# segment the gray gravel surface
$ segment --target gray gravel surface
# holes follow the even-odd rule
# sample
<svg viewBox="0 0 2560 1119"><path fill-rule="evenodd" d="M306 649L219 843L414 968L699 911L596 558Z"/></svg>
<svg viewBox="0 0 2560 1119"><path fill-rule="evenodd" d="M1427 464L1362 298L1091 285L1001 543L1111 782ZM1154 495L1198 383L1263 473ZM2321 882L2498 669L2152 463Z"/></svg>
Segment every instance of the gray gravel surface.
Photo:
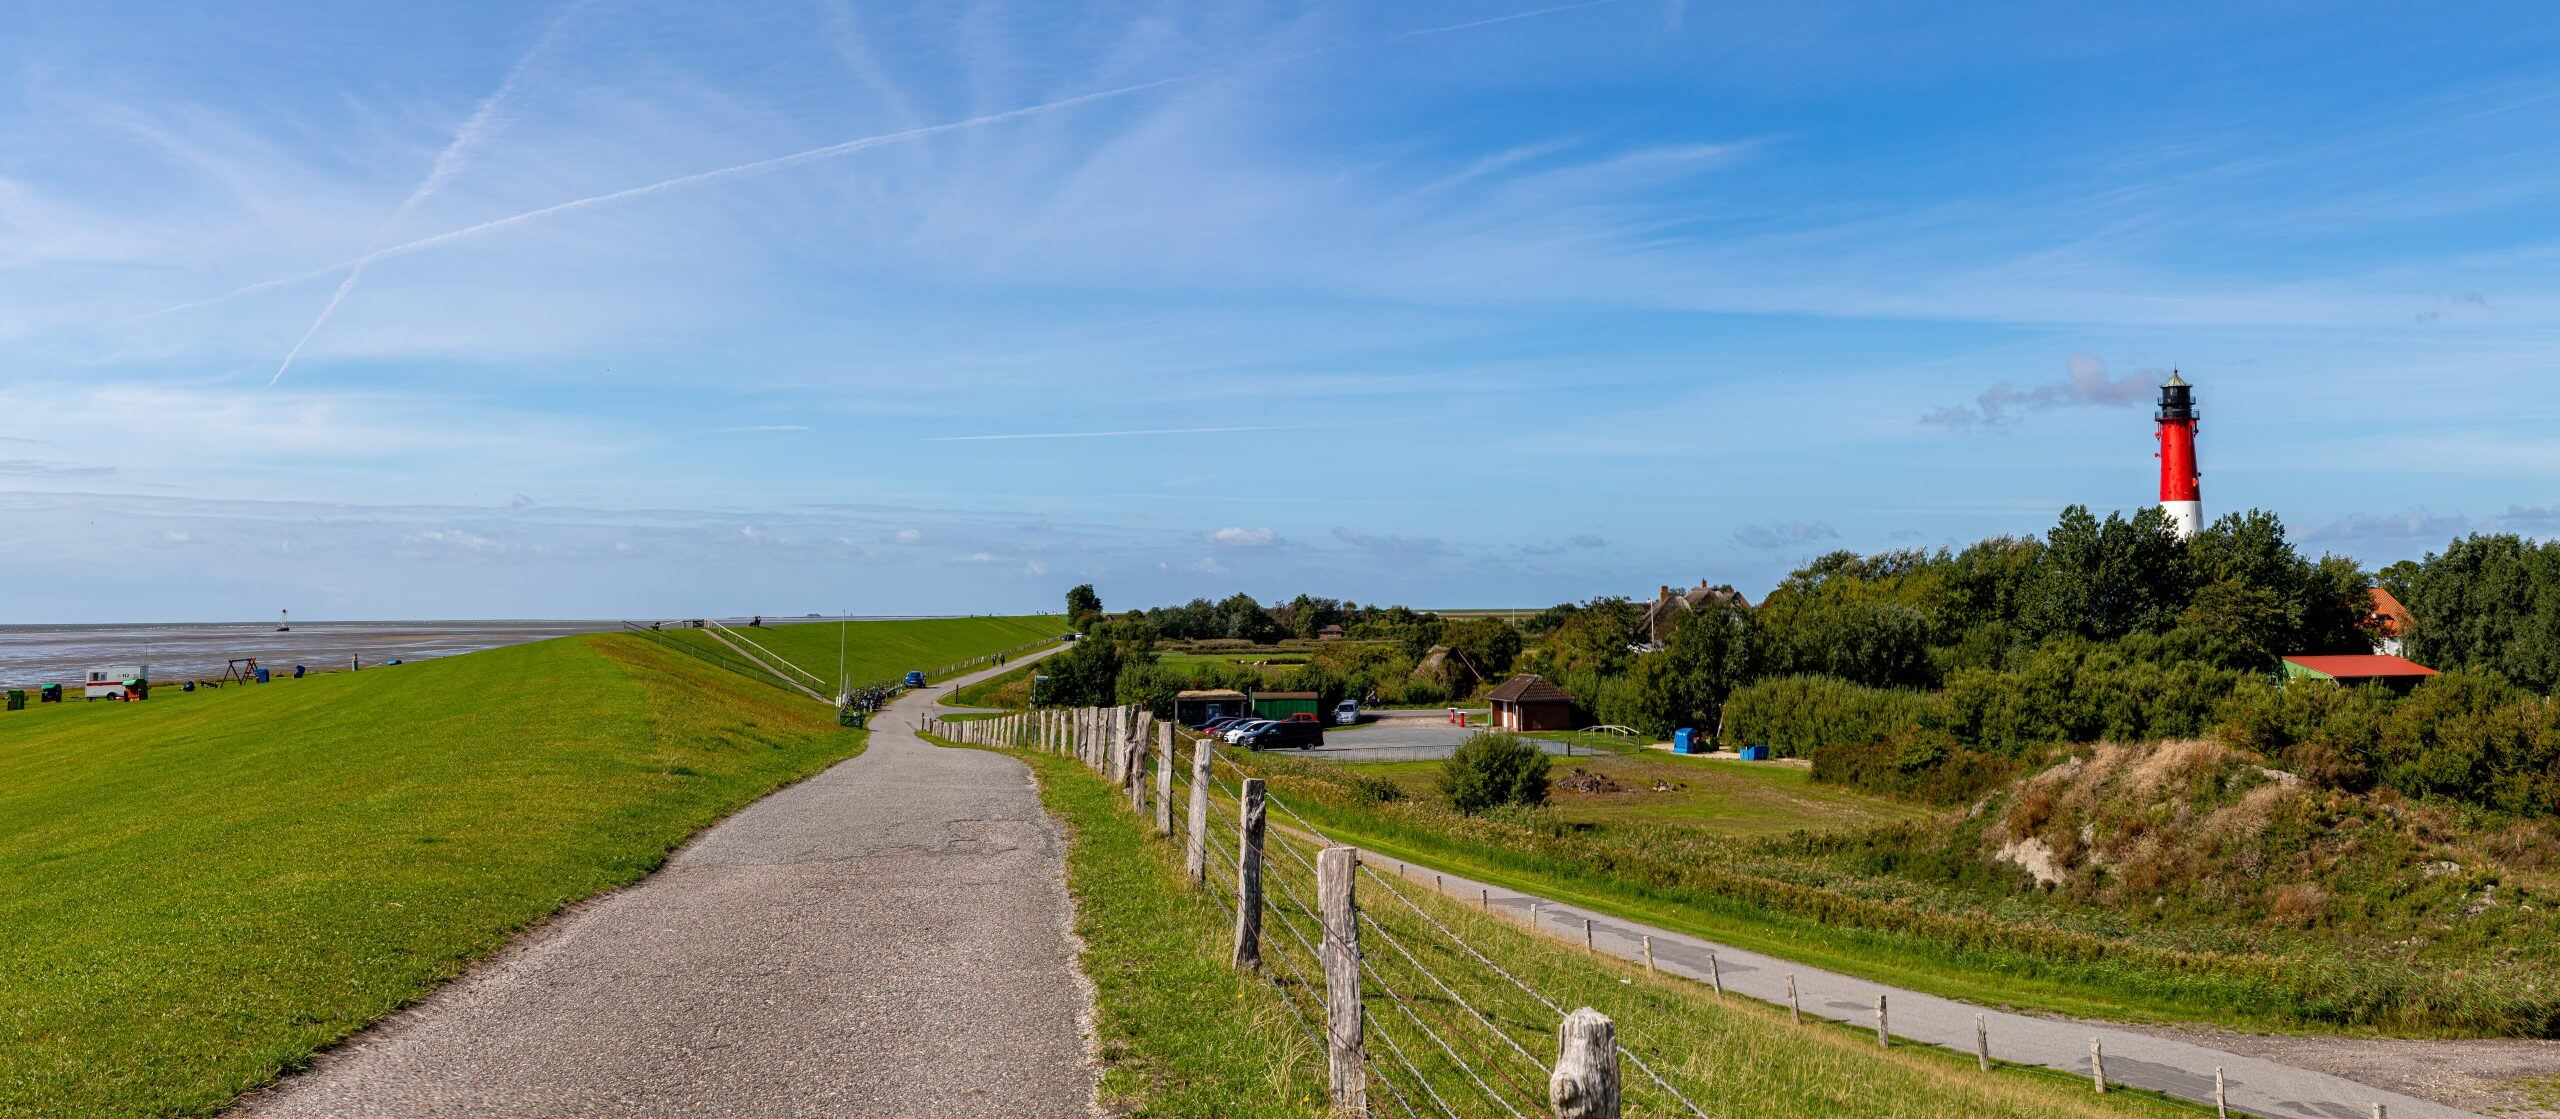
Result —
<svg viewBox="0 0 2560 1119"><path fill-rule="evenodd" d="M933 748L908 729L933 700L911 693L876 718L867 752L753 805L702 835L652 878L564 915L415 1007L320 1058L313 1070L243 1101L240 1116L683 1116L1076 1117L1092 1113L1097 1071L1090 1052L1091 991L1078 971L1060 839L1021 763L989 752Z"/></svg>

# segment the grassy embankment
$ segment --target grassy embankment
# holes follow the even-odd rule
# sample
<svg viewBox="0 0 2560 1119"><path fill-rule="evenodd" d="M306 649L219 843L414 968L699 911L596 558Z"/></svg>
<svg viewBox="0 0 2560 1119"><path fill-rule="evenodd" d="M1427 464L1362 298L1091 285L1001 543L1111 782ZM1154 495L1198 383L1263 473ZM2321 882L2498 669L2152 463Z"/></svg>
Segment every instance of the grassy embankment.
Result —
<svg viewBox="0 0 2560 1119"><path fill-rule="evenodd" d="M180 702L80 705L0 715L0 1115L206 1115L326 1045L421 996L562 906L643 877L692 834L768 792L859 751L862 733L838 728L827 709L629 635L568 638L385 669L197 693ZM1020 643L1024 619L980 619L949 623L855 623L859 672L880 675L955 661Z"/></svg>
<svg viewBox="0 0 2560 1119"><path fill-rule="evenodd" d="M908 671L924 671L932 683L941 682L940 669L1027 645L1053 642L1066 627L1063 618L1051 615L1026 616L919 619L890 622L807 622L731 628L757 646L830 683L837 678L840 637L853 635L845 648L845 670L856 687L898 680ZM698 630L672 630L659 634L724 656L733 655Z"/></svg>
<svg viewBox="0 0 2560 1119"><path fill-rule="evenodd" d="M2469 968L2416 961L2274 929L2215 938L2188 927L2145 927L2135 915L2084 914L2075 922L2033 896L2003 900L1938 891L1891 875L1845 871L1822 851L1831 841L1773 837L1775 820L1752 810L1730 825L1713 820L1718 810L1693 806L1666 814L1622 803L1490 817L1460 817L1427 791L1385 800L1351 768L1265 754L1242 757L1313 820L1351 843L1520 889L1845 973L1991 1005L2132 1021L2193 1022L2299 1031L2384 1031L2425 1035L2535 1032L2530 1015L2548 991L2511 965L2514 951L2480 954ZM1888 830L1833 825L1829 832L1886 834ZM1683 811L1691 821L1662 823Z"/></svg>
<svg viewBox="0 0 2560 1119"><path fill-rule="evenodd" d="M1304 1117L1324 1115L1324 1058L1303 1034L1273 985L1227 966L1231 917L1181 875L1179 848L1128 812L1125 797L1070 758L1017 752L1038 774L1044 801L1069 832L1068 874L1087 973L1096 984L1104 1102L1113 1113L1153 1117ZM1782 1010L1738 999L1719 1002L1692 982L1646 977L1641 969L1586 955L1425 893L1414 898L1440 920L1568 1005L1591 1005L1606 1010L1655 1066L1711 1113L1761 1117L2146 1116L2192 1114L2191 1110L2130 1092L2094 1098L2079 1081L2016 1068L1985 1076L1956 1055L1905 1047L1879 1053L1866 1033L1824 1025L1792 1026ZM1392 926L1404 947L1464 989L1507 1032L1534 1052L1552 1052L1553 1013L1486 976L1387 896L1371 892L1363 907ZM1543 1095L1543 1077L1494 1063L1519 1060L1504 1049L1478 1051L1500 1086L1526 1107ZM1443 1095L1465 1114L1500 1114L1476 1089L1419 1053ZM1630 1115L1671 1115L1670 1103L1630 1068L1626 1073ZM1465 1028L1452 1008L1434 996L1420 1005L1446 1031ZM1372 966L1401 967L1388 948L1370 947ZM1402 1072L1373 1041L1373 1058L1390 1077ZM1383 1091L1372 1089L1376 1113L1394 1112ZM1294 873L1292 861L1273 855L1271 873ZM1269 952L1292 951L1275 925ZM1450 1034L1461 1049L1492 1040ZM1376 1013L1394 1019L1383 997L1372 992ZM1398 975L1399 986L1413 992L1422 981Z"/></svg>

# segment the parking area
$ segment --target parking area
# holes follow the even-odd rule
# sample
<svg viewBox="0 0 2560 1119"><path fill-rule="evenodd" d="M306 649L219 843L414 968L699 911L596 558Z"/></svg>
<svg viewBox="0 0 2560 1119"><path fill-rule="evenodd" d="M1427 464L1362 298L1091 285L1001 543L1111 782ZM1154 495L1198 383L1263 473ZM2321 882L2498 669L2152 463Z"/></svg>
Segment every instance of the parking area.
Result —
<svg viewBox="0 0 2560 1119"><path fill-rule="evenodd" d="M1367 723L1354 727L1327 727L1325 745L1302 751L1308 757L1339 762L1440 761L1450 756L1469 733L1480 728L1463 727L1434 718L1396 718ZM1587 747L1533 738L1543 752L1557 756L1583 756L1596 752Z"/></svg>

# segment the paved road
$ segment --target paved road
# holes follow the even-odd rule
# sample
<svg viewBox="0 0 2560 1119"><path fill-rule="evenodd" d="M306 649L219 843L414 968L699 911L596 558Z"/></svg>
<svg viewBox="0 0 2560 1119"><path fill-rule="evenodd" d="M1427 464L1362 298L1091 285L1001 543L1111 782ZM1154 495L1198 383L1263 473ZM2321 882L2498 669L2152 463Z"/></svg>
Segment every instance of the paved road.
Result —
<svg viewBox="0 0 2560 1119"><path fill-rule="evenodd" d="M1891 1034L1972 1053L1977 1013L1986 1017L1993 1057L2090 1076L2089 1041L2100 1038L2108 1080L2210 1103L2216 1067L2223 1069L2233 1112L2287 1119L2371 1119L2375 1102L2385 1104L2392 1119L2477 1119L2475 1113L2374 1088L2328 1074L2102 1024L2008 1013L1857 979L1562 904L1363 850L1360 858L1380 870L1412 881L1472 901L1483 891L1493 909L1525 922L1534 902L1539 932L1579 944L1587 917L1597 949L1628 960L1642 960L1642 936L1651 935L1659 969L1705 982L1712 951L1728 991L1783 1006L1788 976L1794 975L1803 1012L1872 1029L1878 995L1887 996Z"/></svg>
<svg viewBox="0 0 2560 1119"><path fill-rule="evenodd" d="M243 1103L243 1116L841 1116L1065 1118L1092 1113L1096 1071L1089 1050L1090 992L1076 966L1061 843L1021 763L992 753L929 747L906 728L933 704L929 694L910 694L879 715L866 753L749 807L703 835L654 876L557 921L400 1016L321 1059L314 1070Z"/></svg>

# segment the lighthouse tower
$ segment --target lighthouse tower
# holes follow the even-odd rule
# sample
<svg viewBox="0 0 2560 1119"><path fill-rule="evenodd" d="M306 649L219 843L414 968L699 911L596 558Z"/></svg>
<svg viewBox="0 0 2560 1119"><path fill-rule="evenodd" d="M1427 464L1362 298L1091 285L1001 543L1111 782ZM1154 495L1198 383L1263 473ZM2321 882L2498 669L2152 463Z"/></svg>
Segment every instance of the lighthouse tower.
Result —
<svg viewBox="0 0 2560 1119"><path fill-rule="evenodd" d="M2181 539L2190 538L2202 527L2200 481L2194 441L2197 419L2190 385L2173 370L2172 377L2161 386L2156 421L2159 447L2161 508Z"/></svg>

